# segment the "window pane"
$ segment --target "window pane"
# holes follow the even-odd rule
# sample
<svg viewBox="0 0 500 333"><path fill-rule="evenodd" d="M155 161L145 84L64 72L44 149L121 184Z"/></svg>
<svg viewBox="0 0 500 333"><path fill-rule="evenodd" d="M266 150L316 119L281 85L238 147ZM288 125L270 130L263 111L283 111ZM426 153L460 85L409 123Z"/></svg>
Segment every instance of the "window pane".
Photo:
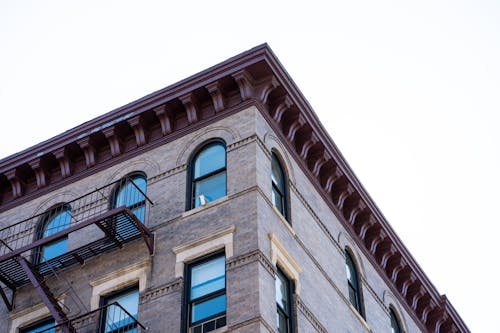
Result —
<svg viewBox="0 0 500 333"><path fill-rule="evenodd" d="M393 310L391 309L390 308L391 320L391 325L392 333L401 333L401 331L399 323Z"/></svg>
<svg viewBox="0 0 500 333"><path fill-rule="evenodd" d="M345 253L346 267L346 272L348 285L349 299L351 303L361 315L363 315L362 310L361 298L360 289L358 282L357 270L350 254L346 249Z"/></svg>
<svg viewBox="0 0 500 333"><path fill-rule="evenodd" d="M225 257L221 257L193 267L191 271L191 284L190 301L225 288Z"/></svg>
<svg viewBox="0 0 500 333"><path fill-rule="evenodd" d="M134 332L137 330L133 327L135 324L135 322L127 313L117 306L112 305L108 307L106 315L106 332L111 332L118 328L122 328L129 325L131 330L127 330L126 332ZM133 289L128 292L116 295L106 299L106 304L117 302L132 316L137 319L139 299L139 294L137 289Z"/></svg>
<svg viewBox="0 0 500 333"><path fill-rule="evenodd" d="M357 298L356 291L352 288L349 285L349 299L352 305L357 309L358 309Z"/></svg>
<svg viewBox="0 0 500 333"><path fill-rule="evenodd" d="M283 276L279 271L275 280L276 296L276 301L279 306L287 313L289 312L289 298L288 291L289 285L288 287L288 282L284 276Z"/></svg>
<svg viewBox="0 0 500 333"><path fill-rule="evenodd" d="M66 208L64 210L54 214L55 215L49 216L48 220L45 224L43 232L43 237L46 237L68 228L70 226L71 218L71 213L70 209Z"/></svg>
<svg viewBox="0 0 500 333"><path fill-rule="evenodd" d="M35 333L40 332L51 327L55 325L55 322L52 320L47 320L42 323L37 325L37 324L32 325L26 328L22 328L18 331L21 333ZM54 333L56 329L52 329L45 332L43 333Z"/></svg>
<svg viewBox="0 0 500 333"><path fill-rule="evenodd" d="M216 144L207 147L199 153L194 164L194 179L201 177L219 169L224 168L226 164L226 160L225 147L220 144Z"/></svg>
<svg viewBox="0 0 500 333"><path fill-rule="evenodd" d="M346 256L346 272L348 281L356 290L358 287L357 274L355 266L349 253L347 251L345 252Z"/></svg>
<svg viewBox="0 0 500 333"><path fill-rule="evenodd" d="M277 210L278 210L282 215L284 211L283 202L283 198L279 192L273 187L272 192L272 201Z"/></svg>
<svg viewBox="0 0 500 333"><path fill-rule="evenodd" d="M145 206L143 205L134 209L132 209L132 213L142 222L144 223L145 215Z"/></svg>
<svg viewBox="0 0 500 333"><path fill-rule="evenodd" d="M145 200L144 195L140 192L146 193L146 179L141 176L134 176L131 178L134 183L128 182L124 183L120 188L116 196L115 203L115 207L119 207L124 205L128 207L135 205Z"/></svg>
<svg viewBox="0 0 500 333"><path fill-rule="evenodd" d="M281 193L285 193L284 178L284 176L283 171L279 162L274 153L272 156L272 182L274 183Z"/></svg>
<svg viewBox="0 0 500 333"><path fill-rule="evenodd" d="M46 216L40 238L46 238L70 227L71 221L71 209L69 205L64 205L50 211ZM39 262L47 261L66 253L67 249L67 237L50 243L41 247L38 259Z"/></svg>
<svg viewBox="0 0 500 333"><path fill-rule="evenodd" d="M204 301L198 302L193 303L192 309L191 320L192 323L199 321L212 316L223 313L226 309L226 295L224 294Z"/></svg>
<svg viewBox="0 0 500 333"><path fill-rule="evenodd" d="M42 247L41 254L41 262L50 260L63 254L66 253L67 249L67 238L64 238L50 243Z"/></svg>
<svg viewBox="0 0 500 333"><path fill-rule="evenodd" d="M287 333L288 331L288 321L286 316L278 309L277 314L277 324L278 332L281 333Z"/></svg>
<svg viewBox="0 0 500 333"><path fill-rule="evenodd" d="M346 273L347 279L350 283L352 280L351 268L350 265L348 263L348 259L346 257Z"/></svg>
<svg viewBox="0 0 500 333"><path fill-rule="evenodd" d="M194 193L195 197L195 207L199 207L201 204L200 199L200 195L203 194L208 203L220 198L226 195L226 175L225 171L200 181L194 182L195 189Z"/></svg>

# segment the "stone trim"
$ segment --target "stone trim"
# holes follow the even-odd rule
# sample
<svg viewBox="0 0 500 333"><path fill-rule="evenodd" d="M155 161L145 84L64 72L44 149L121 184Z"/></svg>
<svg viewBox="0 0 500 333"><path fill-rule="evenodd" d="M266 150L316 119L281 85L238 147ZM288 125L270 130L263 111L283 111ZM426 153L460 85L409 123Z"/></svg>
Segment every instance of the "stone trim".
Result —
<svg viewBox="0 0 500 333"><path fill-rule="evenodd" d="M167 170L149 178L148 181L148 185L154 184L155 183L159 181L179 173L186 171L188 165L184 164L183 164Z"/></svg>
<svg viewBox="0 0 500 333"><path fill-rule="evenodd" d="M365 289L369 291L369 292L377 302L379 304L383 311L384 311L388 314L389 313L389 309L388 308L384 303L382 299L378 296L372 286L369 284L364 276L360 276L360 278L362 282L363 287L365 287Z"/></svg>
<svg viewBox="0 0 500 333"><path fill-rule="evenodd" d="M156 299L177 291L182 291L183 283L183 278L178 278L174 280L169 282L168 283L154 289L150 289L145 291L140 297L140 304L144 304Z"/></svg>
<svg viewBox="0 0 500 333"><path fill-rule="evenodd" d="M111 292L121 289L138 282L139 284L139 292L146 290L147 284L148 272L151 267L151 262L148 257L148 260L131 265L115 271L100 278L89 282L89 283L92 288L92 294L90 302L90 310L92 311L98 308L101 296L108 294Z"/></svg>
<svg viewBox="0 0 500 333"><path fill-rule="evenodd" d="M38 321L46 318L51 316L51 314L47 307L43 303L39 303L31 307L17 312L10 315L11 321L10 329L7 333L17 333L19 328L32 324ZM58 299L59 303L64 305L64 300L65 294L62 297Z"/></svg>
<svg viewBox="0 0 500 333"><path fill-rule="evenodd" d="M193 260L221 249L225 249L225 255L226 259L233 257L233 235L236 229L237 228L233 225L193 241L172 248L172 251L176 254L175 277L183 277L184 271L184 266L186 262Z"/></svg>
<svg viewBox="0 0 500 333"><path fill-rule="evenodd" d="M226 151L227 153L247 145L256 141L257 141L257 136L258 135L254 134L228 145L227 144Z"/></svg>
<svg viewBox="0 0 500 333"><path fill-rule="evenodd" d="M338 250L341 254L343 251L340 245L335 239L329 230L326 225L317 215L312 208L305 199L304 197L295 185L290 183L289 185L291 190L296 194L299 200L310 214L314 220L322 230L331 242Z"/></svg>
<svg viewBox="0 0 500 333"><path fill-rule="evenodd" d="M326 226L321 220L314 212L311 206L307 202L298 189L292 184L290 184L291 188L297 196L304 206L309 212L315 221L325 234L342 256L344 256L344 252L339 242L335 239ZM366 288L379 304L384 311L388 312L388 308L384 304L379 295L377 295L375 291L367 280L364 274L360 274L361 281ZM359 262L359 266L361 266L362 262L360 258L356 258ZM356 243L352 241L351 246Z"/></svg>
<svg viewBox="0 0 500 333"><path fill-rule="evenodd" d="M296 180L295 175L295 171L286 147L272 131L268 131L263 138L258 137L259 144L261 148L265 153L265 154L270 161L272 160L272 151L275 150L279 156L288 182L295 183Z"/></svg>
<svg viewBox="0 0 500 333"><path fill-rule="evenodd" d="M298 199L299 199L306 209L311 215L313 219L318 225L327 237L343 257L344 254L341 246L337 240L335 239L326 226L321 220L314 212L311 206L307 202L299 190L295 186L295 185L289 182L290 189L296 194ZM360 277L363 284L366 288L379 304L385 312L388 312L388 309L383 302L380 297L376 293L367 280L363 273ZM265 200L271 208L275 208L272 204L267 198L259 187L258 192L263 196ZM285 224L288 228L294 238L299 239L295 232L287 222ZM305 244L301 244L301 247L306 248ZM282 217L278 212L275 213Z"/></svg>
<svg viewBox="0 0 500 333"><path fill-rule="evenodd" d="M268 46L263 44L175 84L160 90L65 132L55 137L0 161L0 212L5 211L61 187L162 145L251 106L256 106L281 140L333 212L362 250L421 329L441 333L448 330L471 332L446 297L441 295L418 265L363 187L322 125L309 104ZM103 135L107 138L110 153L99 164L95 160L95 149L91 148L93 138ZM49 170L42 165L49 166L58 162L60 170L48 181L41 175ZM135 146L128 151L118 141L130 141L135 134ZM121 132L117 130L122 125L135 127L140 124L139 136L137 130ZM146 130L159 132L161 124L161 137L147 142L147 137L153 138L152 133L141 133ZM70 154L70 147L75 144L81 145L82 151L75 155ZM38 177L27 178L31 172L23 173L26 163ZM207 104L210 111L204 114L198 112L199 106ZM177 120L188 124L176 128ZM194 94L201 89L209 94ZM148 112L154 112L157 116L147 117ZM233 101L229 100L228 95L235 96ZM236 81L236 85L226 83Z"/></svg>
<svg viewBox="0 0 500 333"><path fill-rule="evenodd" d="M251 318L242 322L229 326L228 329L230 331L239 329L259 322L271 333L275 333L278 332L274 329L272 327L262 316L258 316Z"/></svg>
<svg viewBox="0 0 500 333"><path fill-rule="evenodd" d="M206 204L189 210L182 213L180 217L185 218L198 213L205 210L215 206L217 206L227 201L228 200L228 196L226 195L214 201L206 203Z"/></svg>
<svg viewBox="0 0 500 333"><path fill-rule="evenodd" d="M366 321L356 309L349 303L348 305L349 309L353 312L358 320L365 328L368 332L373 332L370 327Z"/></svg>
<svg viewBox="0 0 500 333"><path fill-rule="evenodd" d="M279 265L281 269L285 271L289 278L293 280L295 284L295 292L297 295L300 294L300 282L299 275L302 270L299 265L288 252L282 244L273 233L269 233L268 236L270 240L271 244L271 262L274 266Z"/></svg>
<svg viewBox="0 0 500 333"><path fill-rule="evenodd" d="M321 323L309 308L297 294L296 297L296 309L301 311L302 313L311 324L316 330L317 332L322 333L328 333L328 331Z"/></svg>
<svg viewBox="0 0 500 333"><path fill-rule="evenodd" d="M267 270L270 275L274 277L276 273L275 267L265 256L260 250L257 250L241 255L232 259L227 262L226 266L226 270L228 271L253 263L258 262Z"/></svg>

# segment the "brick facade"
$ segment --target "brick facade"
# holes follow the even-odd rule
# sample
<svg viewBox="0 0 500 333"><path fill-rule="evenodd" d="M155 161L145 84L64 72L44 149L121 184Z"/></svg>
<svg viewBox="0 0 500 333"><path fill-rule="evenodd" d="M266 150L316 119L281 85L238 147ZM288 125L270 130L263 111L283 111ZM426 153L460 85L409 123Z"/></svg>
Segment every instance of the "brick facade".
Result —
<svg viewBox="0 0 500 333"><path fill-rule="evenodd" d="M297 332L391 332L390 307L397 313L403 332L425 332L429 331L408 306L366 252L319 192L286 144L263 113L260 104L250 104L195 129L180 134L174 139L138 153L2 211L0 215L1 228L43 212L56 204L68 201L136 171L147 174L147 195L154 204L148 207L148 217L144 224L154 235L154 252L152 256L141 239L127 243L122 248L96 256L79 266L60 271L47 281L47 285L63 304L70 318L98 308L101 296L137 283L140 295L138 320L152 332L181 332L185 285L184 266L194 259L224 249L226 258L227 325L213 332L276 332L275 276L277 264L295 284L293 298L293 321ZM186 210L186 194L190 157L203 143L215 138L225 141L227 152L227 195L202 207ZM13 310L9 312L3 304L0 313L0 326L7 332L17 332L18 328L47 316L48 312L31 284L16 290ZM286 174L290 216L287 222L273 205L271 195L271 155L273 151L279 156ZM350 249L358 269L365 316L365 320L349 302L344 251ZM75 242L85 241L95 229L68 236L69 248Z"/></svg>

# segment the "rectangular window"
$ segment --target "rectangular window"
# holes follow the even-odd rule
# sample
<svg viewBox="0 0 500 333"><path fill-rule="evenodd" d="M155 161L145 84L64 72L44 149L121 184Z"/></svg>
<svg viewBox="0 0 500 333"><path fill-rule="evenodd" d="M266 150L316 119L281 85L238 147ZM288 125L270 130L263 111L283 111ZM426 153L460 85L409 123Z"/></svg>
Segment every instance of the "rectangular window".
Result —
<svg viewBox="0 0 500 333"><path fill-rule="evenodd" d="M202 333L209 332L221 327L226 326L226 292L225 265L226 263L224 255L215 255L187 266L187 307L189 328L191 333Z"/></svg>
<svg viewBox="0 0 500 333"><path fill-rule="evenodd" d="M276 293L277 315L277 328L279 333L288 333L292 332L292 301L291 297L293 288L293 284L278 267L276 277L275 283Z"/></svg>
<svg viewBox="0 0 500 333"><path fill-rule="evenodd" d="M138 285L134 285L136 286L115 292L105 297L101 300L102 306L109 305L105 310L102 315L101 322L101 333L137 333L137 324L139 297ZM119 305L110 305L114 303Z"/></svg>
<svg viewBox="0 0 500 333"><path fill-rule="evenodd" d="M51 318L46 318L35 323L19 329L19 333L35 333L39 332L50 333L54 333L56 329L46 330L54 326L55 324L54 320Z"/></svg>

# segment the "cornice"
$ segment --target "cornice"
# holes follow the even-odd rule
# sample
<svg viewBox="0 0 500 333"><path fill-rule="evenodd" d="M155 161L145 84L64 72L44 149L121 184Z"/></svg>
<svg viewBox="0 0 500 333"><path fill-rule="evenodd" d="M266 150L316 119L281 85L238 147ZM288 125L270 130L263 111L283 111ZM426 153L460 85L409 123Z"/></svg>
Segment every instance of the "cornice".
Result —
<svg viewBox="0 0 500 333"><path fill-rule="evenodd" d="M427 332L470 332L445 296L440 295L393 230L355 175L314 112L312 108L268 46L263 44L192 76L92 120L21 152L0 160L0 212L5 211L22 203L173 140L253 105L257 107L287 147L291 154L341 222L394 291L406 308Z"/></svg>

